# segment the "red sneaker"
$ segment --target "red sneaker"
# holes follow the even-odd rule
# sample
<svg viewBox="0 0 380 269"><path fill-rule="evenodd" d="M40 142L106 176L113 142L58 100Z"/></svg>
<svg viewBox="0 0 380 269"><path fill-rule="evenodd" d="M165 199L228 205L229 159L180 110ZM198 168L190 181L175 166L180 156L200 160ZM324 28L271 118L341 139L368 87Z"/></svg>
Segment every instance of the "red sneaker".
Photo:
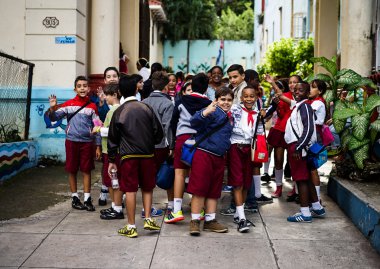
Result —
<svg viewBox="0 0 380 269"><path fill-rule="evenodd" d="M295 193L296 195L295 188L295 187L293 187L293 188L287 195L288 197L292 197Z"/></svg>
<svg viewBox="0 0 380 269"><path fill-rule="evenodd" d="M281 186L277 186L276 189L276 190L271 196L271 197L276 198L278 198L282 196L282 184Z"/></svg>

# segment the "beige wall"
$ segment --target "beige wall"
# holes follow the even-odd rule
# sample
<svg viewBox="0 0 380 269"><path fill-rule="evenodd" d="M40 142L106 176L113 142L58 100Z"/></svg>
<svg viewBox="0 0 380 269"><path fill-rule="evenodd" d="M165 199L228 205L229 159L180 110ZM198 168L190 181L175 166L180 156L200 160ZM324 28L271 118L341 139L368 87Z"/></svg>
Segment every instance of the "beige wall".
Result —
<svg viewBox="0 0 380 269"><path fill-rule="evenodd" d="M150 57L149 61L151 65L153 63L156 62L163 63L163 45L161 41L160 40L160 34L158 31L157 23L153 23L153 18L151 12L151 18L150 23L151 21L150 30L150 38L152 39L153 35L155 40L150 40ZM154 33L152 36L152 31Z"/></svg>
<svg viewBox="0 0 380 269"><path fill-rule="evenodd" d="M24 59L25 53L24 49L25 45L25 0L0 0L0 16L1 20L0 27L0 50L5 53L19 58Z"/></svg>
<svg viewBox="0 0 380 269"><path fill-rule="evenodd" d="M371 28L372 19L375 14L375 10L372 9L374 0L359 1L355 0L347 0L342 1L341 14L341 41L340 39L341 47L341 68L348 68L352 69L363 76L368 76L371 74L372 60L372 51Z"/></svg>
<svg viewBox="0 0 380 269"><path fill-rule="evenodd" d="M323 56L330 59L337 54L337 42L339 7L339 0L315 0L315 40L314 53L315 57L319 57ZM316 66L315 69L315 73L324 72L324 69Z"/></svg>
<svg viewBox="0 0 380 269"><path fill-rule="evenodd" d="M120 0L120 9L122 15L120 19L120 40L123 46L123 50L128 56L130 60L128 67L129 73L137 73L136 63L139 57L139 1L133 0Z"/></svg>

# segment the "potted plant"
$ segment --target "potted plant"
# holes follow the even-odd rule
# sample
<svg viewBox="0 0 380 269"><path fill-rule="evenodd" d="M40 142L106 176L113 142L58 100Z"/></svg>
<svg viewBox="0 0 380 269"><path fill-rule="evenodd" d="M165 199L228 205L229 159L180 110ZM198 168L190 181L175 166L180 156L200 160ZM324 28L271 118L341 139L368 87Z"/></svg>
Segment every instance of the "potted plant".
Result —
<svg viewBox="0 0 380 269"><path fill-rule="evenodd" d="M319 65L325 69L328 73L321 73L308 77L307 80L318 79L325 81L330 86L326 93L325 98L328 110L331 102L334 104L333 120L333 124L337 133L339 134L344 157L341 162L336 162L336 167L338 176L349 177L352 179L365 179L371 176L374 172L380 173L380 163L375 161L371 161L370 152L380 132L380 120L371 118L380 104L380 96L374 93L368 96L366 91L364 91L362 102L357 102L358 92L367 86L376 90L376 85L369 79L363 77L351 69L338 69L335 56L330 60L324 57L311 58L314 63ZM353 100L348 100L341 94L346 92L349 95L353 96Z"/></svg>

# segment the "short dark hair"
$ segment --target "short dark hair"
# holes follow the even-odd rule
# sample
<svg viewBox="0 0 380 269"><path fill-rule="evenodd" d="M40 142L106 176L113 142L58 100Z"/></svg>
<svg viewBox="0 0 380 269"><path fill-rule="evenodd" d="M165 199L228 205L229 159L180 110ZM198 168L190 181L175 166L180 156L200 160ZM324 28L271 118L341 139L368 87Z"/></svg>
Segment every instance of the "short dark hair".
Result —
<svg viewBox="0 0 380 269"><path fill-rule="evenodd" d="M122 77L119 82L119 88L121 95L125 98L132 96L135 96L137 88L137 81L132 77L127 75L127 76Z"/></svg>
<svg viewBox="0 0 380 269"><path fill-rule="evenodd" d="M162 91L169 82L169 77L166 72L162 71L157 71L152 74L152 86L154 90ZM172 75L176 76L173 74L172 74Z"/></svg>
<svg viewBox="0 0 380 269"><path fill-rule="evenodd" d="M244 74L244 70L242 66L238 64L234 64L232 65L227 69L227 73L234 71L238 71L240 75L243 75Z"/></svg>
<svg viewBox="0 0 380 269"><path fill-rule="evenodd" d="M259 82L259 75L255 70L251 69L246 69L244 73L245 73L245 78L244 78L247 83L249 83L253 81L255 81Z"/></svg>
<svg viewBox="0 0 380 269"><path fill-rule="evenodd" d="M192 79L192 88L193 92L198 92L196 93L204 94L206 91L208 87L209 80L208 76L204 73L198 73L200 74L196 74Z"/></svg>
<svg viewBox="0 0 380 269"><path fill-rule="evenodd" d="M221 67L217 65L213 66L210 70L211 75L214 69L219 69L221 72L223 76L224 73L222 67Z"/></svg>
<svg viewBox="0 0 380 269"><path fill-rule="evenodd" d="M229 88L225 86L222 86L219 90L215 92L215 98L216 100L221 97L223 96L230 95L231 95L232 99L234 98L234 94L232 90L232 89Z"/></svg>
<svg viewBox="0 0 380 269"><path fill-rule="evenodd" d="M81 76L77 76L74 82L74 88L76 88L76 86L77 82L81 80L89 82L88 81L88 80L85 76L79 75Z"/></svg>
<svg viewBox="0 0 380 269"><path fill-rule="evenodd" d="M312 88L313 86L317 88L318 88L318 89L321 93L321 95L325 94L326 90L327 90L327 86L325 82L319 79L314 79L316 80L312 80L310 84L311 84Z"/></svg>
<svg viewBox="0 0 380 269"><path fill-rule="evenodd" d="M136 84L144 78L139 74L133 74L129 76L136 81Z"/></svg>
<svg viewBox="0 0 380 269"><path fill-rule="evenodd" d="M297 85L301 85L301 87L305 89L309 92L310 92L310 84L306 82L302 81L296 84Z"/></svg>
<svg viewBox="0 0 380 269"><path fill-rule="evenodd" d="M163 67L161 63L156 62L152 64L151 67L151 74L152 74L157 71L163 71Z"/></svg>
<svg viewBox="0 0 380 269"><path fill-rule="evenodd" d="M103 91L105 95L112 95L117 94L118 98L120 98L119 89L119 85L117 84L108 84L104 86Z"/></svg>
<svg viewBox="0 0 380 269"><path fill-rule="evenodd" d="M104 78L106 78L106 74L108 71L112 71L111 70L116 72L119 78L120 76L120 74L116 67L110 66L112 67L107 67L104 71Z"/></svg>

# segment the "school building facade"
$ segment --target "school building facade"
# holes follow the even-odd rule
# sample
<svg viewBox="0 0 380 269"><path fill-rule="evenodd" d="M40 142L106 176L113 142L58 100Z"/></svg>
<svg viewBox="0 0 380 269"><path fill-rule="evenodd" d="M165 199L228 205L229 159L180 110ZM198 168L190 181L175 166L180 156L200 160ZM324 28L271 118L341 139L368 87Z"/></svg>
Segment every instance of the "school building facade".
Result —
<svg viewBox="0 0 380 269"><path fill-rule="evenodd" d="M73 82L77 75L86 75L93 81L102 80L104 69L109 66L119 66L119 45L122 44L123 51L130 59L128 66L129 73L137 73L136 62L141 56L154 61L162 61L163 47L159 39L159 26L166 18L160 1L151 0L14 0L0 0L0 15L2 19L0 26L0 48L2 52L35 64L33 78L32 97L30 111L30 123L29 138L38 141L40 156L50 156L64 161L64 134L65 121L57 128L47 129L42 115L49 107L48 98L49 94L55 94L60 103L75 97Z"/></svg>

